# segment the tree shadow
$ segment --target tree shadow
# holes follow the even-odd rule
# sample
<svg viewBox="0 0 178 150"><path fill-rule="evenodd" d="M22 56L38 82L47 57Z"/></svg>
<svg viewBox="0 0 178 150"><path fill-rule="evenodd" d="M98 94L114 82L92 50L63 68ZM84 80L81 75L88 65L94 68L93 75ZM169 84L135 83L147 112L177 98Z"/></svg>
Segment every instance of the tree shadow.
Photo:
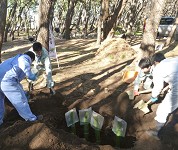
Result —
<svg viewBox="0 0 178 150"><path fill-rule="evenodd" d="M100 86L101 83L103 82L107 82L107 79L114 75L118 74L117 73L122 71L126 66L130 64L133 60L129 60L122 63L115 65L112 66L108 68L104 69L99 73L95 74L93 73L89 73L76 76L75 77L65 81L61 82L60 84L64 86L59 86L60 88L59 92L60 91L61 93L65 92L66 94L66 99L70 99L68 100L66 100L68 104L68 105L72 105L74 103L76 104L72 106L84 107L82 108L87 107L93 106L97 107L97 105L101 106L101 102L103 104L107 102L104 102L109 100L107 99L112 99L112 95L115 96L114 92L118 92L117 93L125 90L128 85L126 84L120 85L120 81L122 80L122 76L119 75L116 80L111 82L110 86L114 85L112 92L110 91L109 91L105 94L107 87L105 88ZM90 96L91 95L86 95L92 90L94 90L94 94ZM95 78L99 77L97 76L102 76L97 79L93 79ZM81 99L78 103L75 102L78 100ZM70 100L71 98L72 96L72 100ZM107 96L102 96L105 95Z"/></svg>

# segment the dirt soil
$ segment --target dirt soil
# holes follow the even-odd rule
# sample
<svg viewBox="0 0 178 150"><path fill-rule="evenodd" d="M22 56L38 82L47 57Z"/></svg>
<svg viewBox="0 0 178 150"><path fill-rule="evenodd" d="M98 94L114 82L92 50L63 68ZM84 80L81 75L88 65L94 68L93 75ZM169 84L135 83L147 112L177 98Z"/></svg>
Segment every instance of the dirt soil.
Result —
<svg viewBox="0 0 178 150"><path fill-rule="evenodd" d="M133 89L133 83L125 83L122 79L123 72L130 69L134 70L133 61L139 50L140 37L133 37L135 38L125 40L118 38L106 41L99 47L95 45L96 39L75 39L67 41L59 39L56 40L56 45L59 63L59 68L56 60L52 59L53 75L54 81L56 82L55 87L56 95L50 95L49 90L42 85L43 81L42 77L37 81L32 92L29 103L33 113L38 115L41 114L44 116L43 121L29 122L24 121L18 114L11 104L7 100L5 101L6 111L4 122L0 127L0 149L3 150L45 149L56 150L76 150L80 149L91 150L106 150L121 149L144 150L169 150L178 149L178 124L171 122L177 120L178 111L168 117L168 122L164 127L160 134L161 140L154 139L146 134L146 131L155 126L154 118L157 107L159 103L152 105L151 109L152 111L145 115L141 110L133 108L134 104L142 99L146 101L150 99L150 94L142 94L138 96L133 100L130 100L126 91ZM101 132L101 140L100 144L96 144L95 133L92 127L89 127L89 137L86 141L83 134L83 127L79 122L75 124L76 128L76 135L71 133L71 128L66 126L65 113L71 109L76 108L77 112L82 109L90 107L104 117L104 123ZM21 53L29 49L32 44L25 40L20 39L15 41L4 43L3 47L2 56L3 60L13 56L18 53ZM116 147L116 137L112 130L112 122L115 116L122 118L127 122L127 129L125 137L120 137L120 144ZM178 42L174 42L168 47L161 50L167 57L178 56ZM28 90L27 80L23 80L22 83L25 90ZM157 44L163 43L160 39ZM164 98L161 96L160 101Z"/></svg>

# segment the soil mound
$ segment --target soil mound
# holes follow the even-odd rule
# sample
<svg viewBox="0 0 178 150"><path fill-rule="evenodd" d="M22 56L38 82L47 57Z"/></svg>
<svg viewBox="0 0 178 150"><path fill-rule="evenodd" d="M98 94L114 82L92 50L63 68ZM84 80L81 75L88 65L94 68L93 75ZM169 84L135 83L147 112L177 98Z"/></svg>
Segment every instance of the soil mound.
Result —
<svg viewBox="0 0 178 150"><path fill-rule="evenodd" d="M95 58L101 60L102 58L102 62L116 63L120 62L124 60L129 60L127 59L134 58L132 57L136 54L135 53L134 49L129 45L127 41L121 38L111 38L113 39L108 39L103 42L100 47L97 51L95 56L97 57Z"/></svg>

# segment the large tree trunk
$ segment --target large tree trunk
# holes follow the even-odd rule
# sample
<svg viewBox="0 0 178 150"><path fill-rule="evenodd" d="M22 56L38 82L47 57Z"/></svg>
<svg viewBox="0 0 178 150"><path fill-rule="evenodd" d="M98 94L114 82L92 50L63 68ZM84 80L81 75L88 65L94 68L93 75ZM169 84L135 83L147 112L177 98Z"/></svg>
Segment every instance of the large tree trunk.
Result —
<svg viewBox="0 0 178 150"><path fill-rule="evenodd" d="M82 13L83 9L82 4L80 8L82 8L78 11L80 11L78 17L77 24L76 22L76 27L78 31L77 32L81 31L80 30L80 26L78 25L80 25Z"/></svg>
<svg viewBox="0 0 178 150"><path fill-rule="evenodd" d="M127 0L122 0L120 1L119 1L118 5L117 5L115 10L114 11L113 15L109 16L103 21L103 39L106 39L107 37L108 36L108 38L114 37L113 36L115 32L115 29L114 29L116 25L117 19L121 14L123 10L126 5ZM108 35L109 34L109 37Z"/></svg>
<svg viewBox="0 0 178 150"><path fill-rule="evenodd" d="M5 27L6 22L6 18L7 6L7 0L1 0L0 3L0 15L1 13L0 18L1 21L0 26L0 64L1 62L1 52L3 40Z"/></svg>
<svg viewBox="0 0 178 150"><path fill-rule="evenodd" d="M152 4L150 16L148 18L146 23L146 27L144 32L143 37L140 48L141 48L142 52L141 50L141 55L137 57L148 56L152 56L150 55L154 54L155 50L155 43L157 34L157 30L159 25L163 10L163 9L165 5L165 0L152 0Z"/></svg>
<svg viewBox="0 0 178 150"><path fill-rule="evenodd" d="M101 38L102 28L101 30L102 26L101 28L102 24L102 16L100 16L98 20L97 29L97 40L96 44L99 45L101 44L101 42L102 36Z"/></svg>
<svg viewBox="0 0 178 150"><path fill-rule="evenodd" d="M45 47L48 51L49 47L49 25L51 21L50 18L50 13L53 5L53 1L49 0L40 0L39 13L40 11L39 16L39 32L37 37L37 41L41 43L43 47Z"/></svg>
<svg viewBox="0 0 178 150"><path fill-rule="evenodd" d="M68 39L69 41L71 32L70 28L72 20L72 19L74 12L75 4L76 4L75 0L69 0L69 5L68 10L66 15L65 28L65 35L64 36L67 41Z"/></svg>
<svg viewBox="0 0 178 150"><path fill-rule="evenodd" d="M128 0L121 0L115 10L113 15L112 15L110 20L108 22L109 27L108 25L109 32L107 36L107 40L108 39L113 37L115 33L115 29L117 20L121 15L121 13L122 13L124 8L125 8L127 1Z"/></svg>
<svg viewBox="0 0 178 150"><path fill-rule="evenodd" d="M25 5L19 8L18 21L20 25L17 30L18 37L19 35L20 37L20 30L22 23L22 16L21 18L22 14L22 13L25 7Z"/></svg>
<svg viewBox="0 0 178 150"><path fill-rule="evenodd" d="M5 33L4 38L4 42L7 42L7 37L9 30L10 27L13 19L15 15L17 6L17 2L15 2L11 10L10 9L9 17L8 15L6 26L5 31L4 35Z"/></svg>
<svg viewBox="0 0 178 150"><path fill-rule="evenodd" d="M103 19L102 17L103 21L103 39L107 39L106 38L109 32L108 26L109 14L109 0L103 0L102 3L102 11Z"/></svg>

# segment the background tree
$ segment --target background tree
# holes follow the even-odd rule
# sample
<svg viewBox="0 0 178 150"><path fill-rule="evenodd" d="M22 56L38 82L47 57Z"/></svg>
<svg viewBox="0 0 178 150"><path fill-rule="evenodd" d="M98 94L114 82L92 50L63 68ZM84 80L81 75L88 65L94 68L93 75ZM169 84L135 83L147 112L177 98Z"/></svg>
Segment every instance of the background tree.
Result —
<svg viewBox="0 0 178 150"><path fill-rule="evenodd" d="M128 0L121 0L117 2L115 6L114 12L113 13L108 21L107 25L106 27L109 32L107 35L107 38L112 38L114 36L116 29L118 17L119 19L121 16L121 14L126 5L127 1Z"/></svg>
<svg viewBox="0 0 178 150"><path fill-rule="evenodd" d="M37 4L36 0L30 0L32 1L26 0L8 0L7 14L6 23L5 31L4 36L4 42L6 42L10 36L12 41L13 40L14 40L16 36L20 36L20 30L26 31L27 35L29 35L29 28L30 28L32 23L31 22L35 16L35 14L32 19L32 16L31 16L34 11ZM14 33L18 32L17 33L17 34ZM22 33L25 34L25 32Z"/></svg>
<svg viewBox="0 0 178 150"><path fill-rule="evenodd" d="M68 39L73 38L84 38L97 37L97 43L100 44L102 39L108 38L112 38L113 36L125 33L130 35L131 38L139 32L142 32L144 18L152 16L150 13L154 1L146 0L139 1L137 0L115 0L111 1L107 0L84 0L56 0L56 3L53 16L53 8L48 7L44 5L43 6L40 11L37 11L38 5L39 5L36 0L8 0L8 14L4 39L7 41L7 37L11 35L11 39L15 39L19 35L25 35L28 39L31 35L35 35L37 29L36 26L40 22L39 32L38 40L42 39L44 33L47 39L47 33L49 32L47 28L49 21L54 21L52 22L54 29L58 27L58 34L54 34L62 38ZM176 8L178 0L165 0L166 6L163 10L162 16L176 16L177 8ZM49 13L52 14L50 19L46 19ZM45 12L43 17L40 13L41 10ZM38 20L37 15L41 16L39 22ZM42 1L43 4L48 3L48 1ZM46 31L41 31L46 27ZM54 4L54 0L50 1ZM157 31L155 27L155 35ZM19 31L23 29L23 32ZM149 17L148 21L151 19ZM154 21L152 19L150 22ZM48 43L47 41L43 43ZM151 23L155 25L155 23Z"/></svg>
<svg viewBox="0 0 178 150"><path fill-rule="evenodd" d="M6 18L7 6L7 0L1 0L0 3L0 15L1 13L0 18L1 22L0 23L0 64L1 62L1 52L3 40L4 35L4 31L6 22Z"/></svg>
<svg viewBox="0 0 178 150"><path fill-rule="evenodd" d="M149 16L146 22L146 27L144 32L143 37L140 48L141 48L142 52L141 56L149 56L153 54L154 54L155 50L155 43L157 35L157 31L160 21L163 11L165 4L165 0L152 0L152 2Z"/></svg>
<svg viewBox="0 0 178 150"><path fill-rule="evenodd" d="M104 0L102 6L103 22L103 39L107 39L106 38L108 35L109 33L109 37L112 38L115 32L115 31L117 20L120 16L127 2L127 0L121 0L116 1L115 5L114 6L114 10L113 8L110 16L109 11L109 2L108 0Z"/></svg>
<svg viewBox="0 0 178 150"><path fill-rule="evenodd" d="M48 50L49 48L49 24L51 23L51 19L50 14L53 8L54 4L54 0L40 0L39 11L39 30L37 38L37 42L38 40L43 46L44 47Z"/></svg>
<svg viewBox="0 0 178 150"><path fill-rule="evenodd" d="M10 31L10 27L12 23L15 16L17 6L17 2L19 1L12 1L9 6L11 8L7 10L9 10L6 24L4 36L4 42L8 41L7 40L7 36Z"/></svg>
<svg viewBox="0 0 178 150"><path fill-rule="evenodd" d="M64 35L65 39L69 40L70 38L71 28L70 28L72 20L74 13L74 9L76 5L77 1L78 0L68 0L68 8L66 16L65 25L65 34Z"/></svg>
<svg viewBox="0 0 178 150"><path fill-rule="evenodd" d="M123 25L123 30L127 35L131 35L137 31L141 30L142 22L143 18L146 18L149 11L148 12L148 8L150 8L150 0L136 1L138 0L128 0L121 16L118 21L118 24L119 22L122 27Z"/></svg>
<svg viewBox="0 0 178 150"><path fill-rule="evenodd" d="M178 9L178 0L166 0L166 4L163 10L163 16L176 16Z"/></svg>

